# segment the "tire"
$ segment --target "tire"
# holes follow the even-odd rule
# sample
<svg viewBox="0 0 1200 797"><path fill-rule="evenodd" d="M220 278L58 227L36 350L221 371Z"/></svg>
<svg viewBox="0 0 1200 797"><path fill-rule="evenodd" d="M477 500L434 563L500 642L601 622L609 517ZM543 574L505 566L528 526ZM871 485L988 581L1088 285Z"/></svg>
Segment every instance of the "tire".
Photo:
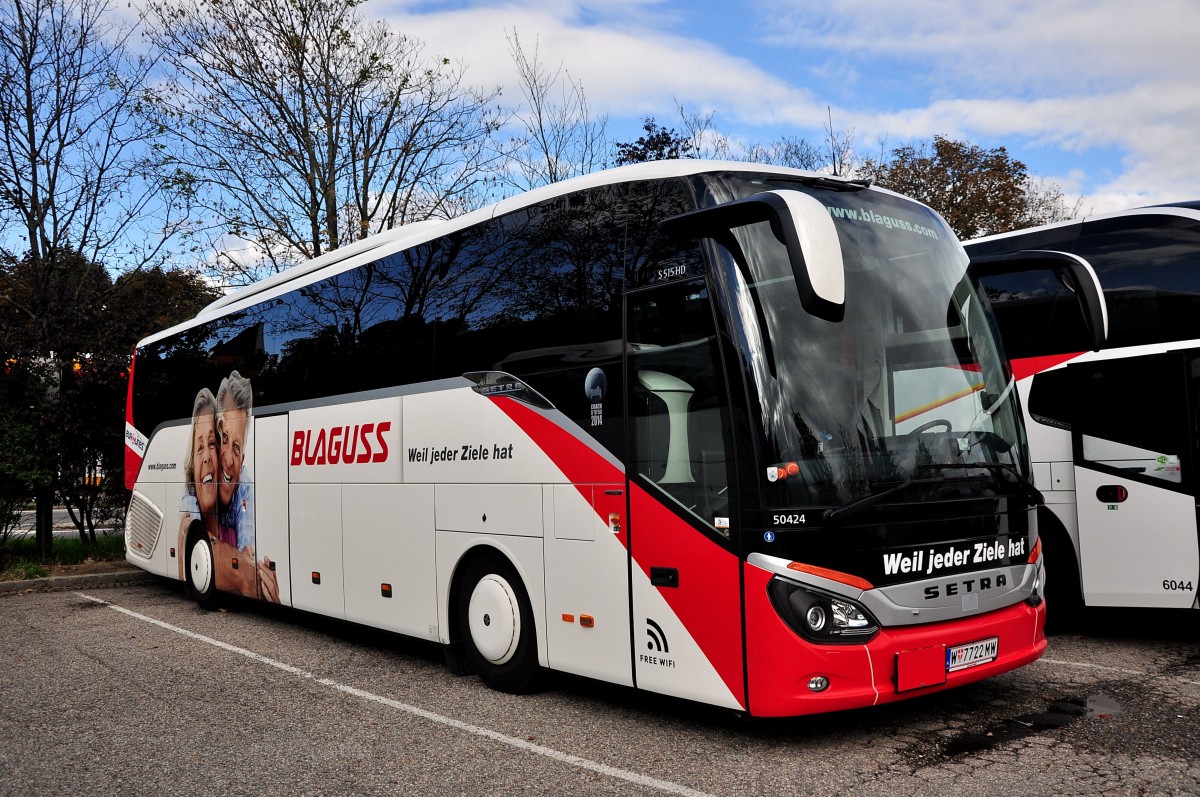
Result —
<svg viewBox="0 0 1200 797"><path fill-rule="evenodd" d="M497 555L486 555L469 563L462 578L458 598L459 628L468 665L491 689L512 694L518 694L531 690L540 671L537 655L536 634L530 601L521 579L508 561Z"/></svg>
<svg viewBox="0 0 1200 797"><path fill-rule="evenodd" d="M1074 548L1064 530L1048 528L1041 533L1045 571L1044 593L1046 601L1047 633L1057 633L1077 627L1082 619L1084 605L1082 596L1080 575Z"/></svg>
<svg viewBox="0 0 1200 797"><path fill-rule="evenodd" d="M210 541L204 531L194 530L189 534L187 546L187 573L185 582L188 592L203 609L212 610L217 609L218 595L215 586L215 562Z"/></svg>

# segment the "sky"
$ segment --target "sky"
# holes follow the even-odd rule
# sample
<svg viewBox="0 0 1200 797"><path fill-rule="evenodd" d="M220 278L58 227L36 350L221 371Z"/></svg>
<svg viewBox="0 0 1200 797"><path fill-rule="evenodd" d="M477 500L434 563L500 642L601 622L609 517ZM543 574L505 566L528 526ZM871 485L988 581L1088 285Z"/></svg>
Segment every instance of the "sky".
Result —
<svg viewBox="0 0 1200 797"><path fill-rule="evenodd" d="M852 131L856 151L869 156L940 135L990 148L1002 146L1036 176L1061 186L1070 201L1082 197L1082 212L1102 213L1140 205L1200 198L1200 56L1200 0L651 0L368 0L363 11L424 42L428 51L464 63L470 83L502 87L507 104L521 99L507 38L515 31L527 52L535 42L542 61L581 82L594 114L607 115L610 140L636 141L645 116L680 130L679 104L689 113L714 114L714 127L738 142L755 143L794 135L819 145L831 120L834 131Z"/></svg>

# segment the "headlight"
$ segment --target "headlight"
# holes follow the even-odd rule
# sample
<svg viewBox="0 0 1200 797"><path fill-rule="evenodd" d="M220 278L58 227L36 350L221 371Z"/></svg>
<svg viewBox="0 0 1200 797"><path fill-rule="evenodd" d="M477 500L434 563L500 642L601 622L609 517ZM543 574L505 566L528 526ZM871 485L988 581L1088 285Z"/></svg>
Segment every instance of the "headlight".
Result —
<svg viewBox="0 0 1200 797"><path fill-rule="evenodd" d="M818 604L814 604L808 608L805 617L808 627L812 632L819 633L824 629L826 621L826 613L824 608Z"/></svg>
<svg viewBox="0 0 1200 797"><path fill-rule="evenodd" d="M1043 601L1042 574L1040 568L1034 578L1030 596L1024 601L1030 606L1035 608L1041 605Z"/></svg>
<svg viewBox="0 0 1200 797"><path fill-rule="evenodd" d="M843 629L848 633L863 631L872 628L872 624L867 618L864 611L854 603L838 598L832 598L831 602L833 609L834 625Z"/></svg>
<svg viewBox="0 0 1200 797"><path fill-rule="evenodd" d="M869 640L879 631L879 625L864 608L852 601L776 576L769 583L767 589L772 604L779 615L795 632L812 641L827 643L861 643Z"/></svg>

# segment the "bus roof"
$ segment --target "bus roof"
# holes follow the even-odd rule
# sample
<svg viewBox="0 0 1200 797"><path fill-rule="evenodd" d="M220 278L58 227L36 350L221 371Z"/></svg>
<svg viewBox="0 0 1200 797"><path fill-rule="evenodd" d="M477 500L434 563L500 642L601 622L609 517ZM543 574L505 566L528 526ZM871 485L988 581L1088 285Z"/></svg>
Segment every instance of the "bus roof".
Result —
<svg viewBox="0 0 1200 797"><path fill-rule="evenodd" d="M1185 201L1160 205L1134 208L1043 225L983 237L963 242L968 251L976 255L993 254L1019 249L1044 248L1051 242L1074 240L1088 232L1087 227L1117 219L1129 219L1142 216L1147 226L1154 226L1170 219L1184 219L1200 223L1200 201Z"/></svg>
<svg viewBox="0 0 1200 797"><path fill-rule="evenodd" d="M431 219L408 224L373 235L292 267L245 287L232 291L212 302L191 319L147 337L138 343L139 347L240 308L378 258L474 225L497 216L580 190L628 182L683 177L712 172L739 172L820 179L850 183L848 179L798 169L757 163L682 159L646 162L600 171L530 190L461 216L447 220Z"/></svg>

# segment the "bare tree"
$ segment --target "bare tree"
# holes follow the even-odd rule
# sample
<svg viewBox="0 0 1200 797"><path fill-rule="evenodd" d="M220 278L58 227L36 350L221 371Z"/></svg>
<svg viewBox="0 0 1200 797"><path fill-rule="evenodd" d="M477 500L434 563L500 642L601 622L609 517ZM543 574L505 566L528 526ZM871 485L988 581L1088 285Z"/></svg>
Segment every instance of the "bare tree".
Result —
<svg viewBox="0 0 1200 797"><path fill-rule="evenodd" d="M357 13L358 0L163 0L150 3L150 38L161 51L171 74L155 94L157 118L179 138L170 158L178 186L210 213L216 232L247 240L258 256L246 262L225 252L220 264L232 280L247 280L321 254L383 229L423 219L450 217L472 202L472 193L489 176L490 136L498 127L498 112L491 106L499 91L468 86L463 65L425 54L423 45Z"/></svg>
<svg viewBox="0 0 1200 797"><path fill-rule="evenodd" d="M829 152L828 164L832 174L836 176L853 176L856 170L856 158L854 146L854 129L849 129L836 132L833 126L831 109L827 106L827 121L825 125L826 142Z"/></svg>
<svg viewBox="0 0 1200 797"><path fill-rule="evenodd" d="M1070 204L1060 185L1040 176L1030 176L1025 183L1025 218L1021 220L1021 227L1035 226L1069 220L1083 216L1091 211L1084 209L1084 197L1078 197Z"/></svg>
<svg viewBox="0 0 1200 797"><path fill-rule="evenodd" d="M687 111L683 103L676 99L676 104L684 135L689 139L691 156L700 159L709 159L724 160L732 157L728 138L717 130L714 123L716 112L712 111L705 113Z"/></svg>
<svg viewBox="0 0 1200 797"><path fill-rule="evenodd" d="M784 136L767 144L755 144L747 149L745 159L752 162L767 163L811 171L818 171L826 167L828 163L820 149L803 138L794 136Z"/></svg>
<svg viewBox="0 0 1200 797"><path fill-rule="evenodd" d="M508 155L510 164L508 183L521 191L592 172L605 166L608 144L606 137L607 116L593 117L581 80L575 82L561 65L552 72L541 60L536 39L532 53L526 52L515 29L508 36L509 50L517 69L524 102L513 115L523 129L512 142Z"/></svg>
<svg viewBox="0 0 1200 797"><path fill-rule="evenodd" d="M160 131L139 114L142 84L154 64L151 59L134 54L128 44L134 26L122 24L107 0L10 0L0 6L0 290L5 315L2 355L17 369L31 373L19 406L47 408L43 423L54 424L55 397L70 392L79 356L89 351L81 335L92 304L109 302L115 289L110 282L99 293L92 290L97 271L134 271L163 257L167 242L181 227L181 218L160 194L161 185L146 168L145 157ZM36 495L39 553L47 558L51 542L50 514L58 469L53 448L38 440L35 460L28 469L31 491ZM95 266L92 270L75 267L80 259ZM62 306L75 309L66 316L56 310Z"/></svg>
<svg viewBox="0 0 1200 797"><path fill-rule="evenodd" d="M711 111L705 114L687 112L683 104L677 100L676 104L683 128L683 134L689 140L691 157L710 159L725 159L777 165L812 171L828 171L836 175L852 175L856 169L857 157L853 146L854 130L837 131L833 129L831 116L825 127L825 140L823 146L814 145L802 137L786 135L766 143L756 143L735 147L727 136L721 133L715 126L715 112Z"/></svg>
<svg viewBox="0 0 1200 797"><path fill-rule="evenodd" d="M143 82L154 65L153 59L132 53L128 44L135 27L122 23L106 0L10 0L0 7L0 125L3 129L0 157L0 251L11 259L29 255L33 262L53 263L57 251L67 246L86 259L122 271L146 265L161 257L165 243L183 226L174 206L162 204L161 186L147 170L145 154L160 131L139 113Z"/></svg>

